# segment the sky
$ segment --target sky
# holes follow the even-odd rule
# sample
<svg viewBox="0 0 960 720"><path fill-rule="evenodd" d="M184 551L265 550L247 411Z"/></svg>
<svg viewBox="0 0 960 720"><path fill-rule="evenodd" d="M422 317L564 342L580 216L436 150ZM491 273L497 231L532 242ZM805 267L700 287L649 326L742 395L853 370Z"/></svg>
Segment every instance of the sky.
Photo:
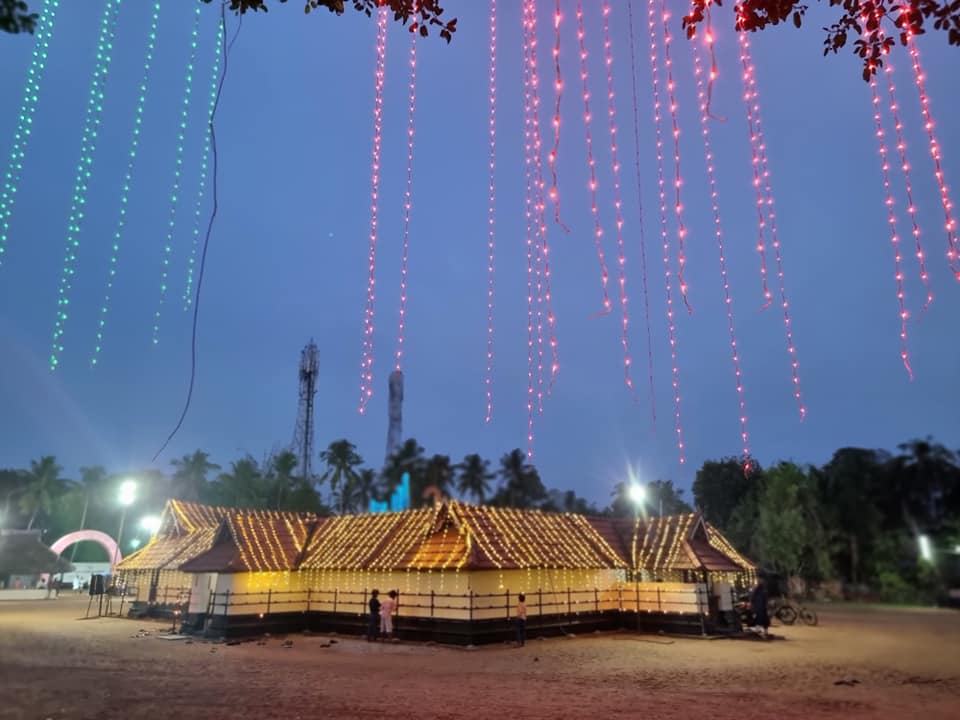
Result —
<svg viewBox="0 0 960 720"><path fill-rule="evenodd" d="M189 380L191 316L184 304L219 10L203 5L170 252L165 252L193 18L186 2L163 4L99 364L90 367L135 117L152 3L123 2L104 96L59 368L48 370L72 194L103 3L60 3L0 274L0 467L24 467L40 455L55 454L69 476L94 463L132 474L201 448L224 466L248 452L258 458L291 442L296 418L300 351L312 337L320 347L315 446L348 437L371 466L380 466L386 445L387 381L397 344L405 183L409 34L391 22L387 42L376 276L374 393L365 416L358 413L361 350L368 267L376 23L359 13L303 15L296 2L245 18L233 49L217 119L219 210L210 243L199 321L196 388L186 421L165 452L151 460L179 417ZM814 4L802 31L777 27L751 37L806 419L798 419L781 310L763 307L749 140L730 8L715 11L718 71L710 126L751 453L760 462L824 463L838 446L888 447L926 434L959 447L960 340L955 330L960 288L948 272L942 209L907 55L895 54L896 79L918 219L935 301L926 311L900 174L891 174L901 235L912 383L901 365L897 289L869 88L851 51L823 58L821 27L830 23L831 9ZM646 3L635 2L642 214L638 203L626 1L612 1L612 46L634 399L625 387L616 271L617 243L600 8L589 2L585 16L599 208L614 312L601 318L601 272L594 247L574 2L563 0L560 61L564 82L557 173L563 231L547 209L559 374L535 424L534 459L546 483L605 505L616 481L669 478L687 489L704 460L740 454L740 415L688 41L672 19L690 313L674 298L685 464L677 451L660 229ZM495 326L492 421L485 423L487 263L489 13L486 1L446 0L447 13L460 21L452 44L433 36L418 43L415 146L409 250L404 429L432 454L499 456L527 445L527 327L521 4L498 2ZM919 42L947 181L960 182L960 102L949 80L959 52L933 31ZM25 35L0 37L0 158L8 159L34 40ZM542 133L552 145L552 3L539 2ZM641 265L641 217L645 241L656 420L652 417ZM169 287L153 342L165 257ZM671 266L676 266L675 221L670 216ZM767 277L777 293L772 253ZM200 221L209 217L209 186Z"/></svg>

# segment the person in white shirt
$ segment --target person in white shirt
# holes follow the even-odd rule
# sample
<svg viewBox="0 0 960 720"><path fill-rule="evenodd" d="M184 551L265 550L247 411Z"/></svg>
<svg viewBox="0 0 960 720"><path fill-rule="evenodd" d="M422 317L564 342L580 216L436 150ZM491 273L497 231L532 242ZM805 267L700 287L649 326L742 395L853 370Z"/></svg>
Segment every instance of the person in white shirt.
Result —
<svg viewBox="0 0 960 720"><path fill-rule="evenodd" d="M380 609L381 629L382 634L388 639L392 639L393 635L393 614L396 609L397 603L397 590L390 590L388 597L381 601Z"/></svg>
<svg viewBox="0 0 960 720"><path fill-rule="evenodd" d="M516 640L517 646L525 646L526 636L527 610L525 602L525 593L519 593L514 617L516 636Z"/></svg>

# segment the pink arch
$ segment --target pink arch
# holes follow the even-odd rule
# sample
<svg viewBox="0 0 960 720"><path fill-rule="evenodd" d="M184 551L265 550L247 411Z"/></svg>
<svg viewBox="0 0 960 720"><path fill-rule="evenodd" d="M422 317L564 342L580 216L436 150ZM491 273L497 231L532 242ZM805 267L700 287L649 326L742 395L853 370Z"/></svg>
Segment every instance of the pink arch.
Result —
<svg viewBox="0 0 960 720"><path fill-rule="evenodd" d="M111 564L119 563L122 558L119 547L113 538L105 533L95 530L80 530L66 534L51 545L51 550L59 556L67 547L78 542L87 541L96 542L106 549L111 560Z"/></svg>

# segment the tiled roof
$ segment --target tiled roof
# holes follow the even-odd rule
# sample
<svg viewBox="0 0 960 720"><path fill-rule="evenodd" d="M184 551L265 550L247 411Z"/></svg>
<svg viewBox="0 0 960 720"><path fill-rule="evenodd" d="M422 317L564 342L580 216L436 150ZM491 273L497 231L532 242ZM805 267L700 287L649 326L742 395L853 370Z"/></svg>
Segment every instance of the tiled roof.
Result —
<svg viewBox="0 0 960 720"><path fill-rule="evenodd" d="M727 540L698 514L690 513L678 515L637 519L633 524L632 537L627 543L630 566L637 570L646 570L654 573L674 570L703 569L714 571L735 571L753 569L754 565L734 550Z"/></svg>

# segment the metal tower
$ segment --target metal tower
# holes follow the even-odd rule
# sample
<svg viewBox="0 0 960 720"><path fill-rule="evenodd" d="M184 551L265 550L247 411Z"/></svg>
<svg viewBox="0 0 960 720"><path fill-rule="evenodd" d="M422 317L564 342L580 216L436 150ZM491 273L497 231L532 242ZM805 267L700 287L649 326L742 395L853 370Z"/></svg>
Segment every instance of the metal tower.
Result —
<svg viewBox="0 0 960 720"><path fill-rule="evenodd" d="M404 377L402 371L396 370L390 374L388 382L389 393L388 404L388 430L386 448L386 462L398 450L402 443L402 406L404 391Z"/></svg>
<svg viewBox="0 0 960 720"><path fill-rule="evenodd" d="M313 452L314 430L314 400L319 366L317 346L312 339L302 350L299 371L299 406L293 442L293 447L300 461L301 474L308 483L312 477L311 466Z"/></svg>

